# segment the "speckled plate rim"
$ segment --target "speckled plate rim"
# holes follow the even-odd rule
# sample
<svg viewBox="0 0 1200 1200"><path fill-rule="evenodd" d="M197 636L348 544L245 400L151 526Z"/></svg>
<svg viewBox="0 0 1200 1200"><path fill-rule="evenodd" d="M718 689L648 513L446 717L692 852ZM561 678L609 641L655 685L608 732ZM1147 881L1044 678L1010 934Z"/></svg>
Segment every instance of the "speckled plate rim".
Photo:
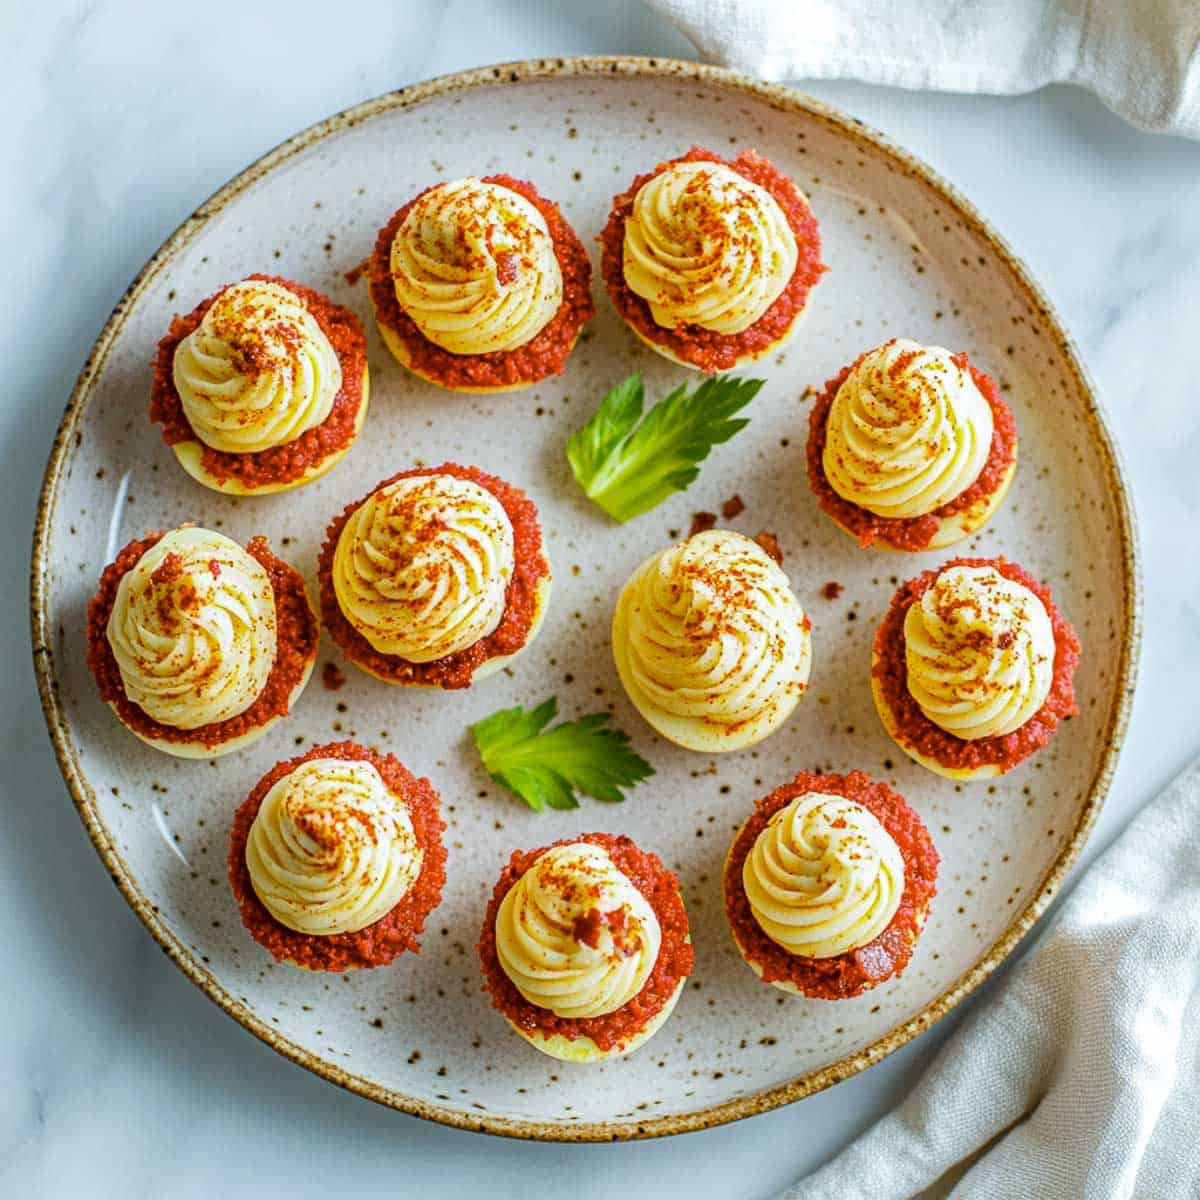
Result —
<svg viewBox="0 0 1200 1200"><path fill-rule="evenodd" d="M583 56L531 60L478 68L443 76L366 101L314 125L277 146L222 187L182 223L145 265L116 305L75 384L50 453L37 512L31 564L31 628L36 679L44 714L62 774L84 825L118 889L170 959L221 1008L262 1041L297 1064L353 1092L406 1113L467 1130L537 1140L595 1142L664 1136L711 1127L773 1109L828 1087L876 1063L931 1026L970 993L1007 957L1050 904L1088 837L1110 783L1129 719L1141 634L1140 558L1134 513L1119 454L1087 372L1068 333L1026 267L969 201L921 161L857 119L784 85L768 84L722 68L686 61L628 56ZM1115 682L1118 697L1102 735L1106 745L1071 834L1032 897L977 963L917 1014L859 1052L785 1083L702 1109L634 1122L595 1122L570 1125L468 1113L424 1101L350 1073L284 1037L221 985L155 913L103 822L70 733L59 691L48 606L50 581L49 540L57 499L76 432L85 415L91 391L127 318L155 276L191 242L214 216L255 182L302 151L382 113L417 106L433 98L479 88L566 77L611 75L675 77L747 95L782 112L801 113L888 157L897 169L929 185L991 247L1035 312L1055 338L1083 402L1090 438L1098 446L1117 514L1116 535L1121 542L1123 635Z"/></svg>

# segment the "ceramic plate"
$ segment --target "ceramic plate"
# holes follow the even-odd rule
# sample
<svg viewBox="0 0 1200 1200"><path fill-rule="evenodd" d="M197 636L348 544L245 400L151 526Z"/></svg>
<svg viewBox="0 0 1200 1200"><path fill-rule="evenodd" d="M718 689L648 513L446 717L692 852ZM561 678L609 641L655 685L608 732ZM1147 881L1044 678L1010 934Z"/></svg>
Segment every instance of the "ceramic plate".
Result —
<svg viewBox="0 0 1200 1200"><path fill-rule="evenodd" d="M47 717L66 780L98 850L128 900L179 966L231 1015L278 1050L325 1077L396 1108L462 1127L540 1138L613 1140L710 1126L798 1098L873 1063L943 1015L1005 957L1051 898L1087 834L1110 778L1128 707L1138 608L1132 521L1112 442L1073 347L1026 272L968 204L917 161L848 117L793 92L694 64L628 59L548 60L469 72L385 96L306 131L267 156L203 205L148 264L108 323L69 403L46 477L32 571L35 655ZM625 527L610 523L572 483L564 443L612 384L637 368L654 396L692 376L639 346L595 283L598 313L560 378L514 396L452 396L413 380L379 344L364 284L346 281L393 210L430 182L506 170L555 198L593 251L613 197L637 173L696 144L728 154L753 145L801 184L820 219L828 274L816 289L800 334L752 373L767 377L746 431L711 455L694 487ZM475 464L523 486L538 502L556 577L555 597L539 641L514 670L465 693L394 690L352 669L341 692L314 681L289 720L251 749L207 764L172 760L137 743L99 700L84 664L86 604L116 547L147 530L195 520L243 541L260 532L312 581L327 519L397 469L449 460ZM881 731L868 691L869 644L897 581L947 557L860 551L820 513L805 483L806 395L862 350L897 334L962 349L999 380L1019 422L1022 463L1003 511L964 551L1013 557L1050 584L1085 646L1077 683L1082 709L1044 752L997 783L957 787L910 764ZM223 866L232 811L275 760L342 736L392 751L439 788L449 826L449 881L421 948L389 968L327 978L275 965L241 927ZM508 853L589 829L628 833L679 872L692 921L696 971L671 1021L640 1053L602 1066L570 1067L540 1056L511 1032L481 990L475 944L486 899ZM791 998L758 983L730 944L719 876L731 834L758 797L802 769L844 771L858 767L898 787L929 825L944 863L932 915L906 975L854 1000L834 1003ZM371 333L372 413L351 455L321 482L279 498L225 499L189 480L146 418L152 354L170 319L225 283L262 270L308 283L356 310ZM791 580L812 620L815 657L808 697L783 729L755 750L712 759L659 741L622 695L607 642L614 595L635 565L736 492L747 506L734 527L778 534ZM489 782L471 746L466 726L498 708L553 696L567 717L607 708L658 772L623 803L536 814ZM835 601L821 595L830 580L845 588ZM325 641L321 662L340 658Z"/></svg>

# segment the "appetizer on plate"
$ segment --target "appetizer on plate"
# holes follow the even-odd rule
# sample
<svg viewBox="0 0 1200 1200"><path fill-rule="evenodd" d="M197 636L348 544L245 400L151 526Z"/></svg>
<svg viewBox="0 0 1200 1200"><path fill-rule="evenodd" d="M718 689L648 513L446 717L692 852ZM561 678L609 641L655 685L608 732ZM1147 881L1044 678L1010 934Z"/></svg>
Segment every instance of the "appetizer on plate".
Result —
<svg viewBox="0 0 1200 1200"><path fill-rule="evenodd" d="M1014 563L1002 559L957 558L900 585L874 639L871 685L876 707L888 735L916 762L943 776L958 780L990 778L1004 774L1048 742L1060 721L1077 713L1072 679L1081 651L1076 635L1054 603L1049 590Z"/></svg>
<svg viewBox="0 0 1200 1200"><path fill-rule="evenodd" d="M732 161L695 146L685 156L659 164L615 198L602 238L602 276L615 307L638 337L673 362L709 372L728 370L776 350L791 335L822 272L818 223L807 200L796 184L768 161L749 149Z"/></svg>
<svg viewBox="0 0 1200 1200"><path fill-rule="evenodd" d="M935 893L939 857L924 823L899 794L860 771L843 776L802 773L758 802L735 836L724 866L725 907L736 946L757 976L782 990L815 998L836 1000L855 996L903 972L909 962Z"/></svg>
<svg viewBox="0 0 1200 1200"><path fill-rule="evenodd" d="M365 337L355 314L302 284L264 275L255 275L221 289L184 317L176 317L158 348L152 387L151 416L187 473L207 487L233 495L257 495L281 492L309 483L327 473L349 450L366 420L369 387Z"/></svg>
<svg viewBox="0 0 1200 1200"><path fill-rule="evenodd" d="M319 565L321 609L329 634L353 663L386 682L411 686L463 688L502 669L535 638L548 604L552 580L535 505L521 490L477 468L448 464L404 471L383 482L366 498L348 506L329 526Z"/></svg>
<svg viewBox="0 0 1200 1200"><path fill-rule="evenodd" d="M1017 434L1013 416L992 378L969 363L966 355L904 339L894 339L862 355L827 384L810 413L807 465L809 480L819 504L841 529L867 547L877 542L891 549L913 551L947 547L978 531L998 509L1011 484L1017 465Z"/></svg>
<svg viewBox="0 0 1200 1200"><path fill-rule="evenodd" d="M164 533L155 532L127 544L103 571L98 590L88 605L87 661L103 699L126 727L149 745L179 757L208 759L248 746L288 713L309 680L318 651L319 625L300 574L272 554L265 539L255 537L245 549L222 534L190 525Z"/></svg>
<svg viewBox="0 0 1200 1200"><path fill-rule="evenodd" d="M711 753L744 749L768 737L789 717L805 691L811 662L811 626L782 569L756 541L732 531L714 529L698 533L652 556L634 572L619 596L613 619L612 644L617 671L633 705L659 733L685 748Z"/></svg>
<svg viewBox="0 0 1200 1200"><path fill-rule="evenodd" d="M416 777L392 755L380 755L349 740L315 747L303 755L277 764L261 778L234 816L228 859L229 880L245 927L277 960L310 970L342 971L386 965L407 949L417 953L426 918L441 900L446 858L438 796L428 780Z"/></svg>
<svg viewBox="0 0 1200 1200"><path fill-rule="evenodd" d="M677 879L654 854L641 851L628 837L594 833L563 840L531 852L515 851L501 874L488 906L478 947L491 1001L519 1034L544 1053L564 1061L587 1062L626 1055L648 1040L668 1020L694 962L687 919Z"/></svg>
<svg viewBox="0 0 1200 1200"><path fill-rule="evenodd" d="M425 380L454 391L483 393L515 391L560 372L584 325L595 313L590 294L591 265L582 243L554 203L540 196L532 184L504 174L435 184L401 207L380 231L368 269L372 302L380 335L398 361Z"/></svg>

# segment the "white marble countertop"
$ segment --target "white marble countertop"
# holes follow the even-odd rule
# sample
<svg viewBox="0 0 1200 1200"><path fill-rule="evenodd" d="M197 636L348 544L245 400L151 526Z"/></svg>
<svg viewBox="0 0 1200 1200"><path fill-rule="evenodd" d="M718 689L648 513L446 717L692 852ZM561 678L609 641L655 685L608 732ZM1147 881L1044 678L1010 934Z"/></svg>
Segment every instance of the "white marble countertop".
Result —
<svg viewBox="0 0 1200 1200"><path fill-rule="evenodd" d="M0 526L3 658L3 803L0 807L0 934L9 959L0 996L0 1194L23 1198L386 1194L613 1195L767 1196L830 1155L905 1093L960 1013L873 1069L798 1105L708 1133L613 1148L510 1143L428 1125L343 1093L280 1058L228 1019L170 965L106 878L66 795L38 712L28 652L25 567L41 469L70 386L112 305L159 242L210 192L273 144L334 110L428 76L493 61L564 53L619 52L691 57L689 44L632 0L591 5L585 0L411 0L389 3L256 5L215 0L192 7L73 1L0 13L5 177L0 213L10 268L0 325L0 475L8 517ZM1096 377L1129 469L1140 519L1146 587L1142 683L1121 765L1085 861L1200 747L1193 686L1200 673L1200 479L1196 379L1200 377L1200 145L1143 135L1121 124L1088 95L1060 87L1015 100L921 95L824 83L810 89L915 150L977 202L1030 265L1064 315Z"/></svg>

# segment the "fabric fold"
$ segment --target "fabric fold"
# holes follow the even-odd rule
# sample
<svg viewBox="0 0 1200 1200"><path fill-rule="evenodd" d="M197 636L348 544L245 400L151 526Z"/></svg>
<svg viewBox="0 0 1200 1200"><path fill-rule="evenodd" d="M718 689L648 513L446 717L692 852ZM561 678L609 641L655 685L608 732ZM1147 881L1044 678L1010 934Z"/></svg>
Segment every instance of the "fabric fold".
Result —
<svg viewBox="0 0 1200 1200"><path fill-rule="evenodd" d="M1108 107L1139 128L1200 139L1200 6L1193 0L975 0L925 0L912 4L883 4L876 0L645 0L674 22L706 59L768 79L849 79L910 89L1003 94L1025 93L1055 82L1078 84L1096 94Z"/></svg>

